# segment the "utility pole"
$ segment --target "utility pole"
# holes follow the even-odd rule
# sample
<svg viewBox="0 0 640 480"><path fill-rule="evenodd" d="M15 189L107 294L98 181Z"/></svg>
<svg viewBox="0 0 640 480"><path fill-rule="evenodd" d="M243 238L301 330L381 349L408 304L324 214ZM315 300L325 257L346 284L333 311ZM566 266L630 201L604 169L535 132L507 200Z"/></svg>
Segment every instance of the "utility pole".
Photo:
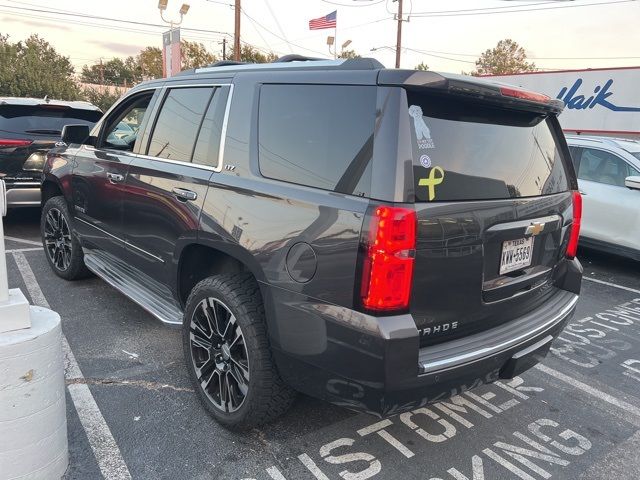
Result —
<svg viewBox="0 0 640 480"><path fill-rule="evenodd" d="M395 68L400 68L401 51L402 35L403 10L403 0L398 0L397 27L397 34L396 53Z"/></svg>
<svg viewBox="0 0 640 480"><path fill-rule="evenodd" d="M234 41L234 61L240 61L241 57L240 34L241 7L241 0L235 0L235 18Z"/></svg>
<svg viewBox="0 0 640 480"><path fill-rule="evenodd" d="M226 60L226 42L227 42L226 38L223 38L222 43L222 54L223 60Z"/></svg>

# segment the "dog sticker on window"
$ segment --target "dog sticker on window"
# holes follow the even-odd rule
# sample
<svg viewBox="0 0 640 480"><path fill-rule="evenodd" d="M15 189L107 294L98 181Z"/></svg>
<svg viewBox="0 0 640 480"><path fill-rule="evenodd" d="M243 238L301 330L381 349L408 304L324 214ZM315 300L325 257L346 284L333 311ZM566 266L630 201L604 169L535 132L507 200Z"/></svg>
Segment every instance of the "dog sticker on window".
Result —
<svg viewBox="0 0 640 480"><path fill-rule="evenodd" d="M435 148L434 143L431 137L430 130L424 121L423 114L421 107L416 105L411 105L408 110L409 115L413 118L414 127L416 136L417 144L419 149L426 149Z"/></svg>

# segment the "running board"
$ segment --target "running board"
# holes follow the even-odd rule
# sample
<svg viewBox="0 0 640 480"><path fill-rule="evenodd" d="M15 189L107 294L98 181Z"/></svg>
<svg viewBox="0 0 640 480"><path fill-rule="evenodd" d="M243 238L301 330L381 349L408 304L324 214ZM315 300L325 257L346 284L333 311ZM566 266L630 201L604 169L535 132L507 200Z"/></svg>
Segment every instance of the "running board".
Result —
<svg viewBox="0 0 640 480"><path fill-rule="evenodd" d="M89 270L165 324L182 326L183 313L172 300L173 297L170 290L150 277L145 275L111 254L102 251L92 250L85 250L84 261L86 266Z"/></svg>

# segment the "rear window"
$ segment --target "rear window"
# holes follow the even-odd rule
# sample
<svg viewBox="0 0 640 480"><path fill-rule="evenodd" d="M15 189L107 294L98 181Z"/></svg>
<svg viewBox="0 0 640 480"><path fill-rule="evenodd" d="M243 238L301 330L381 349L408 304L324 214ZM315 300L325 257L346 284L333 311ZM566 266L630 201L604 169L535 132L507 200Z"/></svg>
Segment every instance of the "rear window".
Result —
<svg viewBox="0 0 640 480"><path fill-rule="evenodd" d="M259 127L259 165L262 176L292 183L361 196L368 195L371 181L370 165L372 156L376 101L376 86L296 85L263 85L260 92Z"/></svg>
<svg viewBox="0 0 640 480"><path fill-rule="evenodd" d="M568 190L569 186L567 175L552 124L549 120L536 114L501 109L439 96L407 91L407 95L413 159L414 181L416 200L420 202L517 198L554 194Z"/></svg>
<svg viewBox="0 0 640 480"><path fill-rule="evenodd" d="M0 130L7 132L22 134L20 133L54 135L59 135L66 124L85 124L91 126L101 118L102 113L98 111L69 108L70 107L60 107L56 105L31 106L15 105L4 105L0 107Z"/></svg>

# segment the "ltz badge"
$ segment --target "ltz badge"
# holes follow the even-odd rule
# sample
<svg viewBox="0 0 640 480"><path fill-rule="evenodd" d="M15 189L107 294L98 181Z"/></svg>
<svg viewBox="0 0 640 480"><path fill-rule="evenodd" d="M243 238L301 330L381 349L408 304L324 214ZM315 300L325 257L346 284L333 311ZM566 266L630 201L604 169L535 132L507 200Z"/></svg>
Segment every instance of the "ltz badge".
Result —
<svg viewBox="0 0 640 480"><path fill-rule="evenodd" d="M428 178L423 178L419 180L419 186L426 186L428 189L428 197L429 201L433 201L435 199L436 195L435 187L443 182L445 174L443 168L436 166L431 169Z"/></svg>

